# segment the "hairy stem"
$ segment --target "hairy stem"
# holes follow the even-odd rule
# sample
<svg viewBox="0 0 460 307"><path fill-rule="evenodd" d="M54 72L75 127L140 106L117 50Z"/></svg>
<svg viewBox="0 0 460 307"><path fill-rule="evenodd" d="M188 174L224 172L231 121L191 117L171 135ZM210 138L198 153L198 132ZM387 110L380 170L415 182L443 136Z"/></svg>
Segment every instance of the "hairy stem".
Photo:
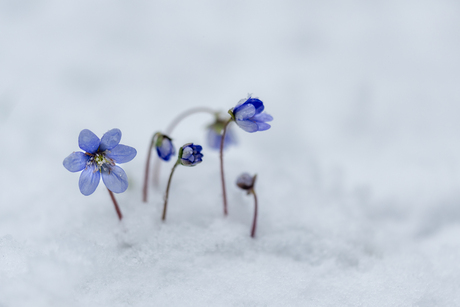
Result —
<svg viewBox="0 0 460 307"><path fill-rule="evenodd" d="M252 190L250 191L254 196L254 201L255 205L254 214L253 223L251 233L251 237L254 238L255 236L256 227L257 221L258 207L258 203L257 196L254 189L250 189Z"/></svg>
<svg viewBox="0 0 460 307"><path fill-rule="evenodd" d="M195 107L197 108L192 108L181 113L175 118L173 120L169 125L165 131L165 134L169 136L173 131L176 126L184 119L189 116L193 114L200 113L209 113L213 115L216 114L216 111L206 107ZM154 160L153 171L153 185L158 188L161 165L160 160L158 157Z"/></svg>
<svg viewBox="0 0 460 307"><path fill-rule="evenodd" d="M166 217L167 207L169 192L171 182L173 174L178 164L179 166L179 160L178 160L173 167L170 174L166 190L165 197L163 213L162 217L162 221L165 221Z"/></svg>
<svg viewBox="0 0 460 307"><path fill-rule="evenodd" d="M114 204L116 212L120 221L122 220L122 214L119 207L114 195L113 192L108 189L107 189L112 200Z"/></svg>
<svg viewBox="0 0 460 307"><path fill-rule="evenodd" d="M226 190L224 173L223 158L223 152L225 136L226 136L227 127L229 124L233 119L231 117L224 125L221 139L220 150L220 164L221 178L223 195L223 199L224 215L228 215L227 202Z"/></svg>

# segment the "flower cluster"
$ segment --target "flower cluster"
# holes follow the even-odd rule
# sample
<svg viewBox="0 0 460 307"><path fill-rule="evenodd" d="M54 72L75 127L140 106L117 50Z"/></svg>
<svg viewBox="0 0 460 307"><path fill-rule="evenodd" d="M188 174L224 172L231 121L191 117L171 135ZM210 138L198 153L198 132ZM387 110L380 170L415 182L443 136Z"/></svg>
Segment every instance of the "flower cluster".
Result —
<svg viewBox="0 0 460 307"><path fill-rule="evenodd" d="M117 164L129 162L136 156L137 152L134 148L120 144L122 134L119 129L113 129L105 133L100 139L87 128L80 132L78 139L79 147L84 151L74 152L64 159L63 164L66 169L72 172L81 172L79 183L79 189L84 196L93 194L99 184L101 177L108 190L120 220L122 220L122 215L113 193L122 193L128 189L128 180L125 172ZM147 197L150 159L154 146L159 158L155 161L169 161L176 153L172 140L169 136L175 126L186 116L200 112L206 112L215 115L215 121L208 128L207 140L210 148L220 149L220 165L224 207L224 214L227 215L227 204L223 162L223 148L236 143L236 138L232 130L229 130L229 125L233 120L238 127L250 133L268 130L271 126L267 123L273 120L272 116L264 112L264 104L260 99L249 96L248 98L240 100L236 106L228 111L231 117L226 120L219 117L219 112L206 108L195 108L182 113L178 116L166 130L168 135L158 132L152 136L146 162L143 191L143 201L147 203ZM201 164L203 157L203 146L188 143L180 147L176 162L172 168L167 185L164 200L164 206L162 220L166 219L167 208L169 191L174 171L180 165L191 167ZM255 210L253 226L251 236L254 237L257 217L257 198L254 188L256 177L245 173L237 179L237 186L254 196L255 204ZM155 174L159 174L157 167ZM159 177L154 175L154 179Z"/></svg>

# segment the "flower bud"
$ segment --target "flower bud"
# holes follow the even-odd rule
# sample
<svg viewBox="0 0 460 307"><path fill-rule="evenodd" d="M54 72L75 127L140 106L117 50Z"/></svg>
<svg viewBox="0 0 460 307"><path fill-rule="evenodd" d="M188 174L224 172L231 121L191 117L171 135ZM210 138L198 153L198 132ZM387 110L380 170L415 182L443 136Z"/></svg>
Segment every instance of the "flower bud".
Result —
<svg viewBox="0 0 460 307"><path fill-rule="evenodd" d="M165 161L169 161L171 157L175 154L175 149L170 138L168 136L161 134L160 133L157 137L155 144L158 156L163 160Z"/></svg>
<svg viewBox="0 0 460 307"><path fill-rule="evenodd" d="M242 173L237 179L237 183L236 181L237 186L244 190L250 191L251 190L255 187L254 186L257 175L252 176L247 173Z"/></svg>
<svg viewBox="0 0 460 307"><path fill-rule="evenodd" d="M185 166L194 166L202 162L202 160L203 154L201 154L202 148L203 147L199 145L195 145L192 143L188 143L181 147L180 154L180 163Z"/></svg>

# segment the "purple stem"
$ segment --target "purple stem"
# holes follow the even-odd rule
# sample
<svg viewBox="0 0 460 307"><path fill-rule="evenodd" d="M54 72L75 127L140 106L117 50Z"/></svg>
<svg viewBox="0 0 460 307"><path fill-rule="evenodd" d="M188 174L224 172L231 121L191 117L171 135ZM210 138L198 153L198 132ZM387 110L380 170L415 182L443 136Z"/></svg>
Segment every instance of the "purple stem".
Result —
<svg viewBox="0 0 460 307"><path fill-rule="evenodd" d="M148 153L145 170L144 180L143 191L143 202L147 202L148 192L148 186L149 172L151 155L152 149L154 145L154 141L156 134L152 137L151 143L149 148Z"/></svg>
<svg viewBox="0 0 460 307"><path fill-rule="evenodd" d="M224 173L223 158L223 153L224 143L227 127L229 123L234 119L230 118L224 125L221 139L220 150L220 161L221 179L222 185L223 197L224 215L226 216L228 215L227 202L226 190Z"/></svg>
<svg viewBox="0 0 460 307"><path fill-rule="evenodd" d="M168 201L169 191L170 186L172 177L175 170L177 166L177 165L181 164L178 162L180 161L176 162L171 171L168 182L165 195L164 209L163 210L162 221L165 221L166 217L167 205Z"/></svg>
<svg viewBox="0 0 460 307"><path fill-rule="evenodd" d="M254 189L251 189L251 192L254 196L255 208L254 213L253 226L252 224L251 237L254 238L255 238L255 234L257 221L258 207L258 202L256 194Z"/></svg>
<svg viewBox="0 0 460 307"><path fill-rule="evenodd" d="M108 189L107 189L114 204L116 212L120 221L122 220L122 214L119 207L117 202L114 196L113 192Z"/></svg>

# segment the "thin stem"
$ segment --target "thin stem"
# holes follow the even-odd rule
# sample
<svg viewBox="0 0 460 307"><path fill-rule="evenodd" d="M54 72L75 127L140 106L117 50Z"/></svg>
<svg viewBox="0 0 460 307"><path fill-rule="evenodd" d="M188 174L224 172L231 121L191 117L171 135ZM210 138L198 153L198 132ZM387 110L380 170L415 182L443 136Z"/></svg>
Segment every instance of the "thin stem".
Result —
<svg viewBox="0 0 460 307"><path fill-rule="evenodd" d="M169 190L171 182L172 177L175 170L177 166L178 165L180 164L178 160L173 167L170 174L166 190L165 197L164 208L163 210L162 221L165 221L166 217L167 207L169 192Z"/></svg>
<svg viewBox="0 0 460 307"><path fill-rule="evenodd" d="M153 176L152 180L153 184L154 187L158 188L159 182L159 178L161 166L161 160L157 155L155 158L154 156L153 171Z"/></svg>
<svg viewBox="0 0 460 307"><path fill-rule="evenodd" d="M114 195L113 192L108 189L107 189L114 204L116 212L120 221L122 220L122 214L119 207Z"/></svg>
<svg viewBox="0 0 460 307"><path fill-rule="evenodd" d="M251 237L254 238L255 236L256 227L257 221L258 207L258 203L257 196L254 189L250 189L252 190L250 191L254 196L254 200L255 206L253 222L251 233Z"/></svg>
<svg viewBox="0 0 460 307"><path fill-rule="evenodd" d="M221 178L222 186L223 196L224 216L228 215L227 202L227 201L224 172L223 159L223 154L224 142L226 134L227 127L229 123L234 119L230 118L224 125L221 139L220 150L220 162Z"/></svg>
<svg viewBox="0 0 460 307"><path fill-rule="evenodd" d="M165 134L169 136L177 125L184 119L189 116L196 113L203 113L201 112L208 113L215 115L216 111L206 107L195 107L197 108L192 108L181 113L171 122L165 131ZM161 165L160 160L158 157L154 160L153 171L153 185L158 188Z"/></svg>
<svg viewBox="0 0 460 307"><path fill-rule="evenodd" d="M206 107L195 107L197 108L192 108L181 113L172 121L165 131L166 136L167 135L171 134L173 130L182 120L190 115L203 112L212 114L212 115L216 114L216 111Z"/></svg>
<svg viewBox="0 0 460 307"><path fill-rule="evenodd" d="M151 143L148 152L147 159L146 163L144 179L143 192L143 202L147 202L148 190L148 185L149 173L151 154L152 150L154 146L154 141L157 134L154 134L152 137Z"/></svg>

